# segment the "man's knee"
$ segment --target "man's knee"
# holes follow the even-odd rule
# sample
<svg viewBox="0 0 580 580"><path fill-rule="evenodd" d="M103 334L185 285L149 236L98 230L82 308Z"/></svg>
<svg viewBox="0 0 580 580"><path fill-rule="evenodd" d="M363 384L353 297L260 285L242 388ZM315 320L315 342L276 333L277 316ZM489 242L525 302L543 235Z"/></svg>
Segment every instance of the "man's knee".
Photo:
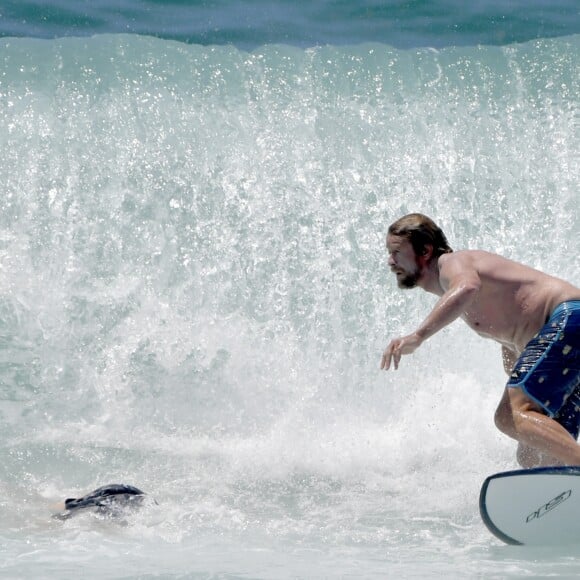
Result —
<svg viewBox="0 0 580 580"><path fill-rule="evenodd" d="M495 412L494 418L494 422L497 428L503 433L515 439L517 431L516 426L517 415L511 405L506 391Z"/></svg>
<svg viewBox="0 0 580 580"><path fill-rule="evenodd" d="M512 416L506 416L505 410L498 408L495 413L494 418L494 422L496 427L503 433L513 438L514 429Z"/></svg>
<svg viewBox="0 0 580 580"><path fill-rule="evenodd" d="M529 417L530 411L535 412L543 412L539 406L530 399L520 388L514 387L506 387L504 394L496 410L494 418L495 424L500 431L514 439L518 439L518 434L522 426Z"/></svg>

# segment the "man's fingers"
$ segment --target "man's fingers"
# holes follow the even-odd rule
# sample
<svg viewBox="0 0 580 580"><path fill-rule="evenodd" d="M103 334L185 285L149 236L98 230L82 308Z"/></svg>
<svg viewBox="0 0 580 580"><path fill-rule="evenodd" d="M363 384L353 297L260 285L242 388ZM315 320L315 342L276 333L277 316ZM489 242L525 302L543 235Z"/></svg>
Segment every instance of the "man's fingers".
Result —
<svg viewBox="0 0 580 580"><path fill-rule="evenodd" d="M401 357L401 352L400 347L397 347L394 351L393 355L394 363L394 367L396 371L398 368Z"/></svg>
<svg viewBox="0 0 580 580"><path fill-rule="evenodd" d="M416 334L412 334L392 340L383 354L381 365L382 369L388 370L393 362L394 369L397 370L401 359L403 355L407 355L413 353L420 344L421 340Z"/></svg>
<svg viewBox="0 0 580 580"><path fill-rule="evenodd" d="M381 363L381 370L388 370L390 366L390 353L388 348L387 350L385 350L382 356Z"/></svg>
<svg viewBox="0 0 580 580"><path fill-rule="evenodd" d="M381 369L389 370L391 366L391 362L393 362L395 370L397 369L401 356L399 341L392 341L384 352L382 357L381 364Z"/></svg>

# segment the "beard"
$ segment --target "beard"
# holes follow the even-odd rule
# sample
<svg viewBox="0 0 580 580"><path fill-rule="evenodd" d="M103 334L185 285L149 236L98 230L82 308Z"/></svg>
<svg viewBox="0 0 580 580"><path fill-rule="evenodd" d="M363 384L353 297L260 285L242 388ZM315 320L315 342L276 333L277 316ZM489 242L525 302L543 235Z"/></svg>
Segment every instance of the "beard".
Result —
<svg viewBox="0 0 580 580"><path fill-rule="evenodd" d="M406 289L411 289L416 287L420 276L419 268L411 272L401 272L402 274L401 276L397 276L397 283L399 288Z"/></svg>

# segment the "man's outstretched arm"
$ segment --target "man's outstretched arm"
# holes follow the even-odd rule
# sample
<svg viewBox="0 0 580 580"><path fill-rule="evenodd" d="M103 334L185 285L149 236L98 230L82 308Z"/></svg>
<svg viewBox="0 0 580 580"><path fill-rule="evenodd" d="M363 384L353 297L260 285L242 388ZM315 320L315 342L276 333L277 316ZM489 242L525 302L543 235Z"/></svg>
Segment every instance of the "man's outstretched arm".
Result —
<svg viewBox="0 0 580 580"><path fill-rule="evenodd" d="M381 361L381 369L389 370L392 361L396 370L397 369L402 355L413 353L423 342L462 315L475 298L481 287L481 281L476 270L468 264L464 264L462 260L458 260L449 255L440 271L440 285L445 291L427 317L415 332L392 340L383 354Z"/></svg>

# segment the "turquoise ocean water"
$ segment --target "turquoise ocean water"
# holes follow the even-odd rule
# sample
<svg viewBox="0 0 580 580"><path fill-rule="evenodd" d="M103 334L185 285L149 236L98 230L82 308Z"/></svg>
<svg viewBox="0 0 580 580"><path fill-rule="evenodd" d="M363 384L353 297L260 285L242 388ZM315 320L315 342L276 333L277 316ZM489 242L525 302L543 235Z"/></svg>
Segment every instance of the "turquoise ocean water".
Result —
<svg viewBox="0 0 580 580"><path fill-rule="evenodd" d="M577 244L579 232L579 19L577 2L409 2L247 2L54 2L3 2L0 11L0 423L0 578L469 578L574 577L580 574L580 547L523 548L504 546L485 529L478 514L478 491L486 475L515 467L514 444L494 429L492 416L505 382L497 344L476 337L459 321L433 338L395 373L379 372L380 356L390 337L413 328L433 303L429 295L398 291L386 267L384 237L387 224L409 210L427 212L443 226L453 247L494 250L580 284ZM88 515L64 522L50 519L49 504L114 481L140 486L158 500L122 525Z"/></svg>

